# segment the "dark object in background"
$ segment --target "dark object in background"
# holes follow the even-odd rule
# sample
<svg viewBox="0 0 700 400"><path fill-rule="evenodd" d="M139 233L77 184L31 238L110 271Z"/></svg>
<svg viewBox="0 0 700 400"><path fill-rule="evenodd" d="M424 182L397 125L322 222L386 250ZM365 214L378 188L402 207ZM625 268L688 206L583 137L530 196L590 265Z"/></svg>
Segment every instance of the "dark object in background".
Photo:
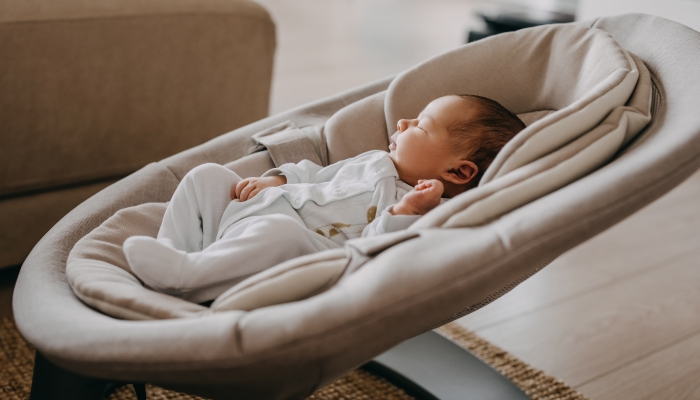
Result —
<svg viewBox="0 0 700 400"><path fill-rule="evenodd" d="M467 44L499 33L510 32L525 28L548 24L574 22L574 14L554 12L516 11L502 11L495 13L476 12L478 16L483 19L486 25L484 29L480 30L469 30L467 37Z"/></svg>

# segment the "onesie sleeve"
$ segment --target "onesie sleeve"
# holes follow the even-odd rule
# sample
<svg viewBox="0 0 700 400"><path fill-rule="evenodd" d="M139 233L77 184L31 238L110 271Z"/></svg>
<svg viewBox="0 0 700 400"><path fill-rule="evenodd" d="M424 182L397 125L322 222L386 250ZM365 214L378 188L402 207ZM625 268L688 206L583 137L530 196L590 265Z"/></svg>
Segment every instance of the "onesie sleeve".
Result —
<svg viewBox="0 0 700 400"><path fill-rule="evenodd" d="M381 214L363 229L362 237L368 237L401 230L406 229L421 217L423 215L395 215L391 214L392 205L383 210Z"/></svg>
<svg viewBox="0 0 700 400"><path fill-rule="evenodd" d="M289 163L281 165L280 167L269 170L262 175L262 177L285 175L288 184L305 183L318 183L330 181L337 172L348 160L341 161L325 167L316 164L308 160L303 160L298 163Z"/></svg>

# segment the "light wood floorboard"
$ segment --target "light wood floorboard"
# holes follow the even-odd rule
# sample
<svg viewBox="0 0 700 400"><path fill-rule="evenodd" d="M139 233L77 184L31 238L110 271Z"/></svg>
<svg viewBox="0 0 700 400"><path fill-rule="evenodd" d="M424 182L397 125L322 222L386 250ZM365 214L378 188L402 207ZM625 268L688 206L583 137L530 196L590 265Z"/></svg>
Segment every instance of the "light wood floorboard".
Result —
<svg viewBox="0 0 700 400"><path fill-rule="evenodd" d="M683 400L700 399L700 334L697 334L634 362L600 378L579 387L579 391L593 399L602 400L634 399L643 400Z"/></svg>
<svg viewBox="0 0 700 400"><path fill-rule="evenodd" d="M700 250L670 262L667 266L644 273L523 316L517 317L493 327L478 331L481 336L537 367L562 379L571 385L577 386L605 375L628 363L691 334L700 333L700 273L697 261L700 256Z"/></svg>
<svg viewBox="0 0 700 400"><path fill-rule="evenodd" d="M629 278L640 273L665 266L668 262L700 247L700 210L697 206L700 195L700 173L696 173L669 193L624 221L563 255L536 275L487 307L465 317L460 321L472 329L479 331L506 321L590 292Z"/></svg>
<svg viewBox="0 0 700 400"><path fill-rule="evenodd" d="M700 399L696 361L700 359L700 349L693 338L700 334L700 210L697 200L700 194L700 173L696 173L684 183L657 201L606 232L572 250L507 295L479 311L461 319L460 323L529 363L583 390L592 399L690 398Z"/></svg>

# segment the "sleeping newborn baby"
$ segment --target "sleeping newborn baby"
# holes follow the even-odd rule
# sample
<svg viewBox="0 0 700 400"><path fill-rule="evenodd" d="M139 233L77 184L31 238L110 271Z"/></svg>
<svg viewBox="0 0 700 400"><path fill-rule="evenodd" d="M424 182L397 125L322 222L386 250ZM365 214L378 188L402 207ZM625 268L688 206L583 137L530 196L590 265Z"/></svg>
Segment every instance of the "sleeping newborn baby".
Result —
<svg viewBox="0 0 700 400"><path fill-rule="evenodd" d="M257 178L242 179L234 172L218 164L204 164L193 169L182 180L169 203L156 239L143 236L130 237L124 243L124 252L132 272L153 289L197 302L211 300L247 277L295 257L341 247L346 240L405 229L422 215L439 205L443 198L451 198L476 186L483 173L506 142L525 127L520 119L493 100L473 95L450 95L433 100L415 119L401 119L390 141L389 152L374 150L323 168L307 160L294 164L285 164Z"/></svg>

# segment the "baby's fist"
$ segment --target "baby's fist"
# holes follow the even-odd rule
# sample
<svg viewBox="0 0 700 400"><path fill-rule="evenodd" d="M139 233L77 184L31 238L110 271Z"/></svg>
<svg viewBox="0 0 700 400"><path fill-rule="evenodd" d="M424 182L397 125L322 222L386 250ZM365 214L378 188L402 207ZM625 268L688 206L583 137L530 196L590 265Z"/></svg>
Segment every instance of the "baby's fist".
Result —
<svg viewBox="0 0 700 400"><path fill-rule="evenodd" d="M429 180L419 180L417 185L408 193L402 198L400 202L393 207L391 211L393 215L423 215L439 205L444 190L444 186L442 182L435 179Z"/></svg>

